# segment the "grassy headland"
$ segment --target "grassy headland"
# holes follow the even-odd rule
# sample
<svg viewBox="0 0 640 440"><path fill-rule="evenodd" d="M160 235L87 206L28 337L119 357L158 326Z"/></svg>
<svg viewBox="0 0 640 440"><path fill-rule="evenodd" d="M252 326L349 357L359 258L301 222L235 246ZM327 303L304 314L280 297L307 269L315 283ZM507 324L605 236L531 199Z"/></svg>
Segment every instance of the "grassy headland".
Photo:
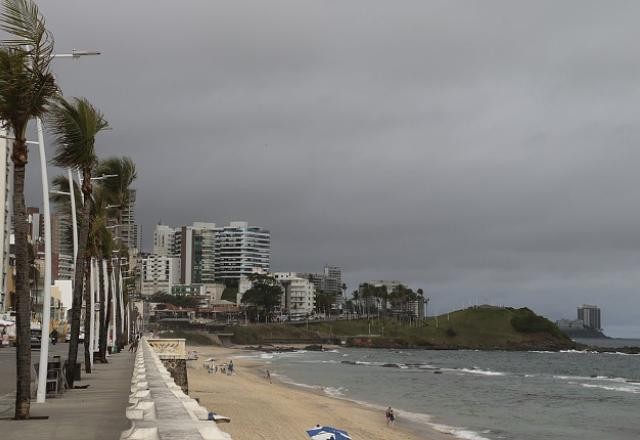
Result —
<svg viewBox="0 0 640 440"><path fill-rule="evenodd" d="M526 308L518 309L490 307L481 307L460 310L428 319L413 325L391 319L367 319L301 323L293 325L269 324L230 327L226 330L233 333L233 342L239 344L305 343L346 342L348 346L389 348L404 347L415 347L439 349L559 350L575 347L575 343L562 333L555 324Z"/></svg>

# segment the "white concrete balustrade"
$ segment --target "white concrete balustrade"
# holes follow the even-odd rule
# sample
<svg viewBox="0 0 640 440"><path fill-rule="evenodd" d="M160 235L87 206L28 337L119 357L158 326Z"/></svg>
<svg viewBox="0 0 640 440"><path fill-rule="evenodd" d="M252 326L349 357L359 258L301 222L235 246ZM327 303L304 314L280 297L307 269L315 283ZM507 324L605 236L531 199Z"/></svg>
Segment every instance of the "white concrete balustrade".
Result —
<svg viewBox="0 0 640 440"><path fill-rule="evenodd" d="M140 348L137 353L133 371L129 401L131 405L126 411L126 417L132 422L132 427L121 434L121 440L172 440L176 439L195 440L231 440L231 436L219 429L215 422L208 420L209 411L182 391L181 387L177 386L160 359L186 359L186 352L183 340L166 340L155 339L148 342L144 337L139 344ZM156 348L161 353L155 353Z"/></svg>

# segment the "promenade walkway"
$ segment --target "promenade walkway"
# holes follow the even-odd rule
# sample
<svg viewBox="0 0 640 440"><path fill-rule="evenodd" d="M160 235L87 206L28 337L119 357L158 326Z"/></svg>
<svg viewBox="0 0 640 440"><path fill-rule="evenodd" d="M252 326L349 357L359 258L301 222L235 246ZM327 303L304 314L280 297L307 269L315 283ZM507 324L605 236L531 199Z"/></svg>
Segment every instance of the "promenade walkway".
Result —
<svg viewBox="0 0 640 440"><path fill-rule="evenodd" d="M109 364L95 364L93 374L82 373L82 381L74 385L89 385L88 389L75 389L66 391L61 397L49 398L42 404L31 402L31 417L48 416L48 419L35 419L24 421L0 420L0 438L8 440L111 440L118 439L123 431L129 429L131 424L125 415L129 397L134 360L134 354L124 351L109 357Z"/></svg>

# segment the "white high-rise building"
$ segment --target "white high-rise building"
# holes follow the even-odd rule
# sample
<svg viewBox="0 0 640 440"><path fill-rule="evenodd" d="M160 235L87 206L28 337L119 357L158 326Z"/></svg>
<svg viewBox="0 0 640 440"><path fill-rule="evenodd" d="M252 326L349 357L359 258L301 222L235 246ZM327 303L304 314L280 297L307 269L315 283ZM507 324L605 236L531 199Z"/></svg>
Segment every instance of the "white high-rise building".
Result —
<svg viewBox="0 0 640 440"><path fill-rule="evenodd" d="M589 305L585 304L577 308L577 314L578 320L581 320L584 324L585 327L597 330L602 330L601 321L601 311L599 307L594 305Z"/></svg>
<svg viewBox="0 0 640 440"><path fill-rule="evenodd" d="M270 232L260 227L249 226L247 222L232 222L227 226L216 229L215 248L215 273L217 279L240 279L241 276L253 273L257 270L267 272L270 268Z"/></svg>
<svg viewBox="0 0 640 440"><path fill-rule="evenodd" d="M128 247L130 251L130 254L137 254L141 248L141 239L140 226L135 221L136 189L129 189L129 199L127 205L122 210L121 224L119 228L119 237L122 243Z"/></svg>
<svg viewBox="0 0 640 440"><path fill-rule="evenodd" d="M275 272L274 276L282 286L283 292L281 303L283 310L288 314L290 318L302 318L312 314L315 306L315 287L313 283L307 279L300 276L294 272Z"/></svg>
<svg viewBox="0 0 640 440"><path fill-rule="evenodd" d="M171 293L173 285L179 284L180 264L180 259L165 256L153 255L149 255L141 259L141 294L144 296L150 296L157 292Z"/></svg>
<svg viewBox="0 0 640 440"><path fill-rule="evenodd" d="M166 225L158 224L154 228L154 233L153 254L161 256L174 257L179 255L179 248L177 254L176 252L175 243L176 229Z"/></svg>
<svg viewBox="0 0 640 440"><path fill-rule="evenodd" d="M216 227L215 223L194 222L192 226L184 226L175 235L175 243L180 245L181 272L180 280L182 284L210 284L215 282L215 245Z"/></svg>

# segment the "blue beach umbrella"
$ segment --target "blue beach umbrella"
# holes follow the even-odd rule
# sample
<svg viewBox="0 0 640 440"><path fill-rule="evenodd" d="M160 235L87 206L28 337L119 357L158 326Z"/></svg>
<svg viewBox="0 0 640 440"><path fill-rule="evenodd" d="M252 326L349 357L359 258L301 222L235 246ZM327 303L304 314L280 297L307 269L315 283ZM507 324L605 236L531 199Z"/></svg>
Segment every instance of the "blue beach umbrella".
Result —
<svg viewBox="0 0 640 440"><path fill-rule="evenodd" d="M328 440L332 439L339 440L351 440L351 438L346 431L341 430L328 426L324 426L322 427L317 427L307 430L307 433L312 440Z"/></svg>

